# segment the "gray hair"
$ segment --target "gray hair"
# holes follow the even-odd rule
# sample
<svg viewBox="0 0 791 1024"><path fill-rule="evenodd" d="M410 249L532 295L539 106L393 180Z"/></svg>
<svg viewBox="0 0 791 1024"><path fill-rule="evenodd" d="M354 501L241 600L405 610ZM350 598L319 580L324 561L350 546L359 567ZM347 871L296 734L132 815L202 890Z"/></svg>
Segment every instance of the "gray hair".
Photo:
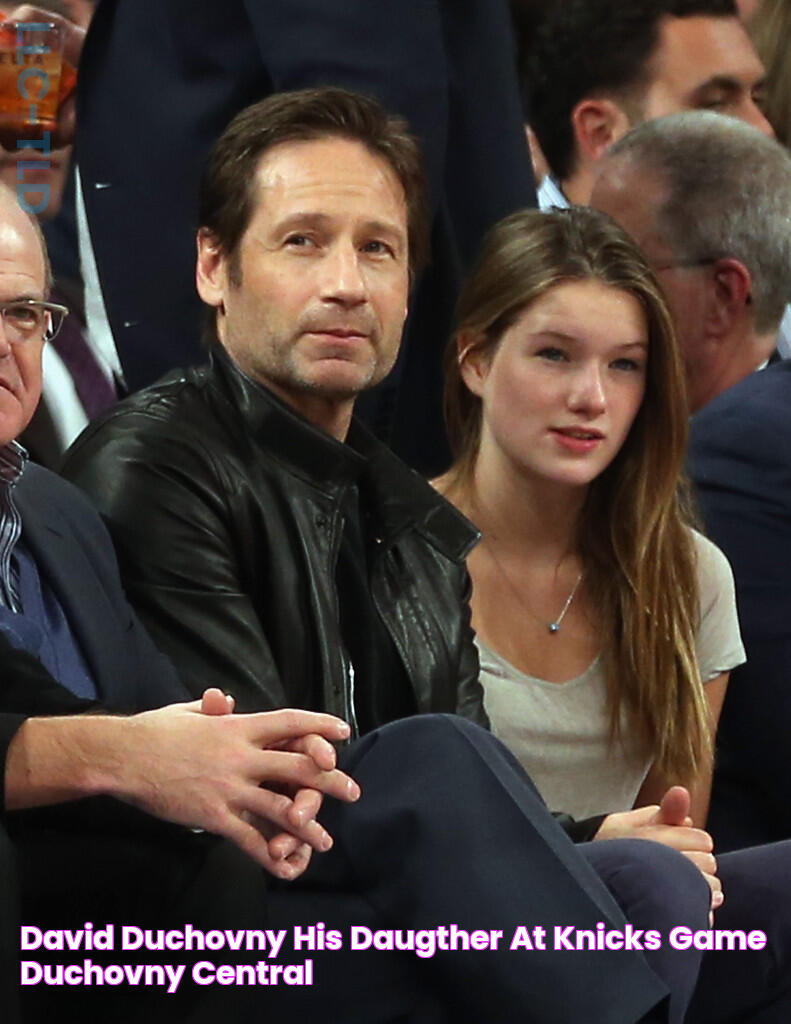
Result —
<svg viewBox="0 0 791 1024"><path fill-rule="evenodd" d="M751 273L753 314L756 331L763 333L777 328L791 294L791 156L783 147L740 120L707 111L688 111L643 123L618 141L608 152L606 160L627 158L636 167L655 173L668 190L654 223L680 261L693 263L729 257L739 260Z"/></svg>

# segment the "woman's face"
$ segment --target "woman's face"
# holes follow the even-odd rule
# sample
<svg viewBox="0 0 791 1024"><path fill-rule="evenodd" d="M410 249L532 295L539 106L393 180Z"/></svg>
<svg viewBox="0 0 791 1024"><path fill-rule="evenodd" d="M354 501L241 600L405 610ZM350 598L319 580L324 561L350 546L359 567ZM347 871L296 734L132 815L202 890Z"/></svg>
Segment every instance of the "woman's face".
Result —
<svg viewBox="0 0 791 1024"><path fill-rule="evenodd" d="M479 458L502 458L520 473L575 487L587 486L610 464L624 443L644 396L649 330L640 304L632 294L593 280L558 284L528 306L503 335L493 354L473 351L464 359L461 370L466 385L482 399L483 417Z"/></svg>

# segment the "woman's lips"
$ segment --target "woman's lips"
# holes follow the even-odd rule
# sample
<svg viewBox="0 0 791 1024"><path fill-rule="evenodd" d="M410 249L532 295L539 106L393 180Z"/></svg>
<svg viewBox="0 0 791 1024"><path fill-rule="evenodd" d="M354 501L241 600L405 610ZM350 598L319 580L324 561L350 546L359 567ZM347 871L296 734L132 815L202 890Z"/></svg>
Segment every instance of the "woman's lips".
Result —
<svg viewBox="0 0 791 1024"><path fill-rule="evenodd" d="M576 454L584 454L593 450L604 440L604 435L597 430L574 427L572 428L552 428L550 432L558 444L565 449Z"/></svg>

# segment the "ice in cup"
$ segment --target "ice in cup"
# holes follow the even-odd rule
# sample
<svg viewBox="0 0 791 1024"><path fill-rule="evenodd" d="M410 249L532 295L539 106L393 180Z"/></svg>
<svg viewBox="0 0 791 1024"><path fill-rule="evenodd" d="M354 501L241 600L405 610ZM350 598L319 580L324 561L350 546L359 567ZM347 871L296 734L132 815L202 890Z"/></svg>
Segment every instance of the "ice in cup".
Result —
<svg viewBox="0 0 791 1024"><path fill-rule="evenodd" d="M63 96L63 34L59 25L49 22L6 22L0 23L0 145L10 152L22 148L22 144L43 141L55 130L59 105Z"/></svg>

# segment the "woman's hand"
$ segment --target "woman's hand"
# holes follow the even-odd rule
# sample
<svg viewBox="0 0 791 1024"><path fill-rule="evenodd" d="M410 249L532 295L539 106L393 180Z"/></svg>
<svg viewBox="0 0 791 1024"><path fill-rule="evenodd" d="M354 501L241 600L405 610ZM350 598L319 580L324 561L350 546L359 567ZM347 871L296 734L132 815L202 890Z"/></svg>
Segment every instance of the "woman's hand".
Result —
<svg viewBox="0 0 791 1024"><path fill-rule="evenodd" d="M662 843L679 851L696 865L704 876L712 891L711 909L715 910L722 905L724 898L721 882L717 876L717 866L713 851L714 846L712 837L704 830L693 827L689 813L691 801L689 791L682 786L674 786L667 790L659 805L655 804L629 811L610 814L604 820L593 840L621 838L644 839Z"/></svg>

